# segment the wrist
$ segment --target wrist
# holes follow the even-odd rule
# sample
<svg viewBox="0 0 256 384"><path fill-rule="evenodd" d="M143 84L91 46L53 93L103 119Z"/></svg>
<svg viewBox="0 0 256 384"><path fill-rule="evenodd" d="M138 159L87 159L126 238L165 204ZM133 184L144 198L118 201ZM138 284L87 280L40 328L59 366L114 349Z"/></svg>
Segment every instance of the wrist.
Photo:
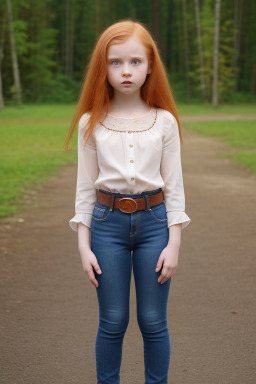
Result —
<svg viewBox="0 0 256 384"><path fill-rule="evenodd" d="M167 245L168 248L177 249L179 249L181 244L181 242L177 240L170 239Z"/></svg>
<svg viewBox="0 0 256 384"><path fill-rule="evenodd" d="M82 243L84 244L78 244L78 248L80 253L85 253L89 251L90 249L91 251L90 245L86 243Z"/></svg>
<svg viewBox="0 0 256 384"><path fill-rule="evenodd" d="M81 223L78 223L78 248L80 252L85 252L89 250L90 250L90 233L91 229Z"/></svg>
<svg viewBox="0 0 256 384"><path fill-rule="evenodd" d="M169 236L168 247L177 248L179 248L181 244L181 229L182 225L180 224L176 224L169 226Z"/></svg>

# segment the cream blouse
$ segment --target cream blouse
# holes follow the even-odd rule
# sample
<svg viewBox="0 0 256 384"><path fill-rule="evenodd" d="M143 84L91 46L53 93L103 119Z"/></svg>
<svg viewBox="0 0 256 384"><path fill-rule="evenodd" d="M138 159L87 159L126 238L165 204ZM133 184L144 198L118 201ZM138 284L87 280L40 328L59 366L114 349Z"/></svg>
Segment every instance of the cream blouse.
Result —
<svg viewBox="0 0 256 384"><path fill-rule="evenodd" d="M82 114L78 126L78 162L75 207L75 215L69 222L70 227L77 232L77 223L81 222L91 228L91 219L99 189L122 194L136 194L162 188L166 207L168 227L175 224L182 223L182 230L192 221L185 212L185 199L180 151L180 141L177 121L171 113L161 108L151 108L150 112L140 117L134 118L115 117L110 114L104 115L94 128L93 134L84 147L83 130L89 118L89 113Z"/></svg>

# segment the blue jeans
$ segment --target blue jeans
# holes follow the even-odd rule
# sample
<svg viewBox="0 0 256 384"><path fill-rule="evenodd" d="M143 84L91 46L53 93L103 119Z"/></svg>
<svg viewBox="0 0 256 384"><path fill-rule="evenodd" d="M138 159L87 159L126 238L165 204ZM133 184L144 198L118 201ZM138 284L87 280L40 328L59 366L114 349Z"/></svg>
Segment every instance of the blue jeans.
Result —
<svg viewBox="0 0 256 384"><path fill-rule="evenodd" d="M131 213L125 213L117 209L113 209L96 201L91 222L91 248L97 259L103 274L94 273L100 286L96 287L99 307L99 324L95 347L97 378L97 384L119 384L123 340L129 321L129 306L131 273L133 269L136 292L137 310L137 320L143 339L144 350L145 384L168 384L168 373L171 351L171 347L167 319L167 305L171 278L161 285L157 280L162 271L155 272L157 262L162 251L167 245L169 238L166 209L164 201L147 211L147 209ZM151 191L147 191L140 194L121 194L101 190L102 192L120 197L144 197L147 201L147 196L159 192L162 188Z"/></svg>

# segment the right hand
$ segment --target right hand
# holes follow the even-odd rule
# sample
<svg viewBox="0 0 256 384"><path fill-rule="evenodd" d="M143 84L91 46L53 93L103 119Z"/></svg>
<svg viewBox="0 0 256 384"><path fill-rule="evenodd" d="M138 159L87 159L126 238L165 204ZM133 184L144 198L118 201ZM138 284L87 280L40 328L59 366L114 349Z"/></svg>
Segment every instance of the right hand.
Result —
<svg viewBox="0 0 256 384"><path fill-rule="evenodd" d="M99 285L94 273L93 268L98 274L102 273L95 255L91 250L90 242L91 232L91 228L88 227L81 223L78 223L78 247L81 257L84 271L85 271L91 283L97 288L98 286Z"/></svg>
<svg viewBox="0 0 256 384"><path fill-rule="evenodd" d="M81 259L82 259L83 268L89 279L92 284L97 288L98 286L99 285L94 273L93 268L99 274L103 273L102 272L99 265L96 257L94 253L89 248L87 249L82 251L80 250Z"/></svg>

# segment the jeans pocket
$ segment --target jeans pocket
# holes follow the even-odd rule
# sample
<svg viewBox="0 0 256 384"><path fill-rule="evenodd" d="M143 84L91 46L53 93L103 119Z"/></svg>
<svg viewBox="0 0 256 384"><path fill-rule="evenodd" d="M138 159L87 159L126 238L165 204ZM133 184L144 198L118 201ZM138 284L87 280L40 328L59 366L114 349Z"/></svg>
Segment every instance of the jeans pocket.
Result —
<svg viewBox="0 0 256 384"><path fill-rule="evenodd" d="M163 202L161 203L156 205L150 208L150 212L154 219L158 222L167 222L167 216L165 202Z"/></svg>
<svg viewBox="0 0 256 384"><path fill-rule="evenodd" d="M92 215L92 219L93 219L97 221L105 221L108 217L111 211L112 211L111 207L106 206L102 204L97 201L96 202Z"/></svg>

